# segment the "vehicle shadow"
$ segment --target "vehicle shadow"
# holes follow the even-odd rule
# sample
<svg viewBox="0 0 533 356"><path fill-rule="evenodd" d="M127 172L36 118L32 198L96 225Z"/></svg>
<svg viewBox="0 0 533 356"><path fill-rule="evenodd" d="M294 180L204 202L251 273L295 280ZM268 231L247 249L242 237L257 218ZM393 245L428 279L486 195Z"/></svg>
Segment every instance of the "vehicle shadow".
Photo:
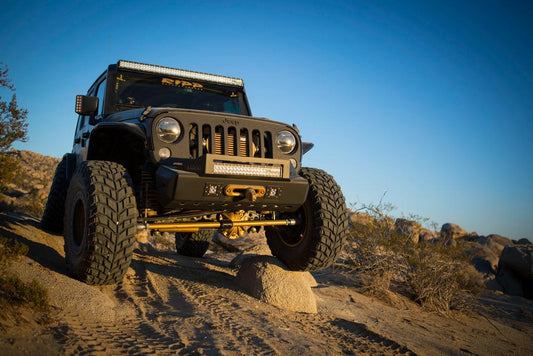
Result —
<svg viewBox="0 0 533 356"><path fill-rule="evenodd" d="M235 271L229 268L229 263L209 257L198 258L183 256L174 252L164 251L140 251L136 249L133 262L138 261L145 265L146 270L158 275L177 279L185 282L198 283L207 287L220 288L237 292L245 292L237 283L235 279Z"/></svg>
<svg viewBox="0 0 533 356"><path fill-rule="evenodd" d="M191 282L203 284L217 288L223 288L241 292L242 290L237 284L231 270L227 267L228 263L211 258L197 258L182 256L170 251L163 252L153 249L145 251L136 248L130 268L136 269L139 263L143 264L145 269L153 273L166 277L172 277ZM29 215L8 213L0 213L0 236L20 243L28 247L27 257L46 268L70 278L63 256L57 251L63 243L61 236L50 234L41 229L39 220ZM43 239L51 239L49 243Z"/></svg>
<svg viewBox="0 0 533 356"><path fill-rule="evenodd" d="M393 351L397 354L411 355L415 355L415 353L405 346L399 344L393 340L378 334L368 329L366 325L359 323L338 318L336 318L330 322L331 325L342 330L343 330L351 335L356 335L367 340L370 343L374 344L378 344ZM352 350L346 350L347 354Z"/></svg>
<svg viewBox="0 0 533 356"><path fill-rule="evenodd" d="M39 221L30 216L22 214L0 214L0 236L8 239L16 241L28 247L28 251L27 256L44 267L61 274L68 275L64 259L57 250L43 243L30 239L32 238L39 239L34 235L43 234L44 239L49 236L51 238L60 239L60 237L44 233L40 230ZM31 227L27 233L35 236L26 236L21 233Z"/></svg>

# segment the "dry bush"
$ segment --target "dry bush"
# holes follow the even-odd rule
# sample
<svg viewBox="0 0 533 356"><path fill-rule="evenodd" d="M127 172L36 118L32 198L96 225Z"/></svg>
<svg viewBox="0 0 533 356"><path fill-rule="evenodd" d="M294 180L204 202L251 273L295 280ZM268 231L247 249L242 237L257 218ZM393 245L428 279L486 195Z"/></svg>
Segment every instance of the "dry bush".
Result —
<svg viewBox="0 0 533 356"><path fill-rule="evenodd" d="M34 279L29 283L24 282L17 277L12 275L0 275L0 304L6 303L11 306L20 306L27 305L32 309L40 312L47 311L49 307L48 291Z"/></svg>
<svg viewBox="0 0 533 356"><path fill-rule="evenodd" d="M369 206L365 208L372 216L372 220L366 224L354 223L351 231L352 241L347 246L347 262L358 276L362 292L388 300L392 282L403 280L407 266L404 255L396 251L409 242L407 238L397 233L394 227L394 220L384 213L393 207Z"/></svg>
<svg viewBox="0 0 533 356"><path fill-rule="evenodd" d="M0 190L5 190L5 186L12 181L17 178L20 171L20 166L19 161L10 155L6 154L7 153L0 152Z"/></svg>
<svg viewBox="0 0 533 356"><path fill-rule="evenodd" d="M408 258L410 267L406 276L406 283L413 300L419 303L424 307L432 311L445 312L452 309L468 309L473 303L472 297L482 290L482 283L473 267L453 253L448 252L443 253L442 248L429 245L412 248L412 254Z"/></svg>
<svg viewBox="0 0 533 356"><path fill-rule="evenodd" d="M46 204L46 200L42 198L37 190L32 190L27 196L26 200L26 204L24 208L24 212L28 214L36 217L40 217L43 215L45 206Z"/></svg>
<svg viewBox="0 0 533 356"><path fill-rule="evenodd" d="M28 247L15 240L2 237L0 239L0 309L4 310L9 307L18 306L28 306L36 311L47 311L49 307L48 291L43 287L35 279L28 283L24 282L17 277L11 274L7 271L10 262L19 256L26 255L28 251Z"/></svg>
<svg viewBox="0 0 533 356"><path fill-rule="evenodd" d="M446 312L452 309L465 309L472 303L472 297L482 290L481 278L465 258L465 245L460 243L453 246L446 246L443 242L414 244L408 236L398 231L394 225L394 220L385 214L393 207L381 204L362 207L372 217L372 221L366 224L354 223L351 231L352 241L344 248L345 262L356 276L362 292L389 301L391 292L397 292L405 295L431 311Z"/></svg>

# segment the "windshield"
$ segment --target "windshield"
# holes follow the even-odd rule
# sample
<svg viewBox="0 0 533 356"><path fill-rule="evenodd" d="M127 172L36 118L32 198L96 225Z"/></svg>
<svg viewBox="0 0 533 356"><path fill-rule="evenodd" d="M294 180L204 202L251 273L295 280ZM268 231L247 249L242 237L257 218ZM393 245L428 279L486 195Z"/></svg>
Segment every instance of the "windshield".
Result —
<svg viewBox="0 0 533 356"><path fill-rule="evenodd" d="M244 99L244 92L239 88L204 82L150 74L126 72L118 72L115 77L113 94L109 96L112 102L110 109L114 112L150 106L155 107L169 107L213 111L249 115Z"/></svg>

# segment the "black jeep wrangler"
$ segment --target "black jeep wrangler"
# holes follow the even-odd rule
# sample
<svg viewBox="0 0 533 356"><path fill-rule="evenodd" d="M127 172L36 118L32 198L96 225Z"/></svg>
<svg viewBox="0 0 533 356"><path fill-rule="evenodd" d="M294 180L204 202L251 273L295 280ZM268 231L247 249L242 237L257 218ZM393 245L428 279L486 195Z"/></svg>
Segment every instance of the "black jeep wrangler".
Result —
<svg viewBox="0 0 533 356"><path fill-rule="evenodd" d="M66 259L69 271L77 278L89 284L112 284L120 281L131 261L136 234L141 228L175 233L177 253L188 256L201 257L206 252L215 229L229 238L235 238L263 226L272 253L293 270L313 270L327 267L334 262L346 237L348 224L344 197L339 187L331 176L321 170L301 167L302 155L312 148L314 144L302 142L297 127L261 118L252 117L242 79L183 70L122 60L109 66L84 95L77 95L75 110L79 115L72 152L65 155L56 170L42 221L44 229L64 234Z"/></svg>

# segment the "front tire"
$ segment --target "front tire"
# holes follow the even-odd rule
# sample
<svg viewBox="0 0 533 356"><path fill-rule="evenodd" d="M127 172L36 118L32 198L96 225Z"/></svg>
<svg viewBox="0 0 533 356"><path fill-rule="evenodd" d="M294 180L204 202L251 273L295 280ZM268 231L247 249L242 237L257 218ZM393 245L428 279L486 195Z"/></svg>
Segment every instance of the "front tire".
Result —
<svg viewBox="0 0 533 356"><path fill-rule="evenodd" d="M190 233L176 233L176 249L178 254L191 257L203 257L207 250L214 234L212 230L199 230L198 232Z"/></svg>
<svg viewBox="0 0 533 356"><path fill-rule="evenodd" d="M301 175L309 181L309 190L307 198L303 205L296 213L284 215L280 218L295 218L300 221L300 225L287 227L286 226L266 227L265 230L268 244L273 255L280 259L289 269L299 271L317 270L328 267L334 263L348 234L348 219L344 197L340 188L335 181L332 176L321 170L312 168L302 168Z"/></svg>
<svg viewBox="0 0 533 356"><path fill-rule="evenodd" d="M131 187L131 179L124 167L114 162L98 161L89 161L81 163L71 180L66 199L65 208L64 228L66 263L69 271L76 278L88 284L95 285L115 284L121 281L131 261L135 239L137 211L135 199Z"/></svg>

